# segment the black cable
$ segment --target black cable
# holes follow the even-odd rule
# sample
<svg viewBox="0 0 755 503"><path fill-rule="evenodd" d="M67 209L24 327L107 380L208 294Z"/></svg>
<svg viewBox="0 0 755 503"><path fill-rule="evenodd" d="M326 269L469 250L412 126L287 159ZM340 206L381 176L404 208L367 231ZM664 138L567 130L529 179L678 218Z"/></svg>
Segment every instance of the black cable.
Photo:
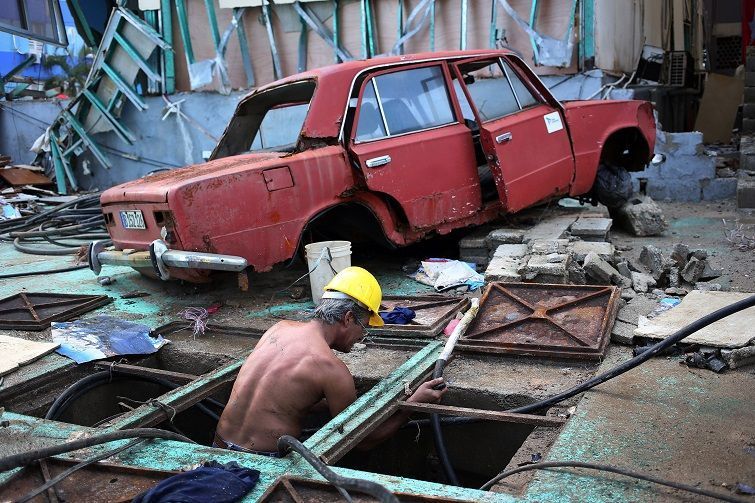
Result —
<svg viewBox="0 0 755 503"><path fill-rule="evenodd" d="M45 491L54 486L75 472L93 463L106 459L147 440L143 438L139 438L130 442L123 446L110 450L79 463L62 472L44 484L38 487L16 501L15 503L26 503Z"/></svg>
<svg viewBox="0 0 755 503"><path fill-rule="evenodd" d="M620 375L628 371L701 329L725 317L755 305L755 294L742 300L729 305L708 314L684 327L665 339L650 347L644 352L598 376L554 396L534 403L507 410L507 412L518 413L528 413L549 407Z"/></svg>
<svg viewBox="0 0 755 503"><path fill-rule="evenodd" d="M113 431L51 446L32 450L0 458L0 472L22 467L38 460L113 441L134 438L155 438L190 443L196 443L188 438L169 431L153 428L137 428L133 429Z"/></svg>
<svg viewBox="0 0 755 503"><path fill-rule="evenodd" d="M675 482L666 480L617 467L609 465L568 461L561 461L559 462L541 462L522 466L500 473L495 477L481 486L481 490L487 490L493 485L503 479L514 474L530 470L566 467L582 468L605 471L650 482L708 497L719 500L735 503L744 503L744 500L734 498L728 495L722 494Z"/></svg>
<svg viewBox="0 0 755 503"><path fill-rule="evenodd" d="M54 274L73 271L88 268L88 265L78 265L65 268L57 269L46 270L26 272L13 273L0 275L0 280L4 279L28 276L41 275Z"/></svg>
<svg viewBox="0 0 755 503"><path fill-rule="evenodd" d="M284 435L278 439L278 451L281 456L287 454L289 450L293 450L302 456L321 475L337 488L341 488L347 491L354 491L369 495L378 500L384 503L399 503L399 499L383 486L375 482L354 478L344 477L334 472L322 461L313 453L306 448L302 443L292 436Z"/></svg>
<svg viewBox="0 0 755 503"><path fill-rule="evenodd" d="M155 377L145 376L140 376L124 373L119 373L117 368L113 368L111 374L111 370L105 370L86 377L76 382L61 393L48 410L44 419L57 420L73 402L96 387L114 380L140 380L157 384L170 389L177 389L179 385L166 380ZM200 411L215 421L219 421L219 415L213 412L200 402L193 405ZM222 409L224 405L210 398L206 398L203 400Z"/></svg>
<svg viewBox="0 0 755 503"><path fill-rule="evenodd" d="M436 451L445 475L449 483L456 486L461 485L449 457L446 447L441 427L440 418L440 414L434 413L430 415L430 423L432 428L434 444ZM446 360L439 358L436 362L432 377L434 379L442 377L444 368L446 364Z"/></svg>

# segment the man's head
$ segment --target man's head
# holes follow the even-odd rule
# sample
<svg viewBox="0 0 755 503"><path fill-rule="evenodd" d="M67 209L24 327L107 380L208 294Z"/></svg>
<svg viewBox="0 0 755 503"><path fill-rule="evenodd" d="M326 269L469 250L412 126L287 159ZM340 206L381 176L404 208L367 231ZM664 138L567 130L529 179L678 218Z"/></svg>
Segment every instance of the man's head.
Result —
<svg viewBox="0 0 755 503"><path fill-rule="evenodd" d="M356 301L349 299L333 299L323 298L315 311L313 318L325 324L336 328L336 338L331 346L338 351L349 352L355 343L362 339L366 334L366 327L369 322L370 312L359 306Z"/></svg>

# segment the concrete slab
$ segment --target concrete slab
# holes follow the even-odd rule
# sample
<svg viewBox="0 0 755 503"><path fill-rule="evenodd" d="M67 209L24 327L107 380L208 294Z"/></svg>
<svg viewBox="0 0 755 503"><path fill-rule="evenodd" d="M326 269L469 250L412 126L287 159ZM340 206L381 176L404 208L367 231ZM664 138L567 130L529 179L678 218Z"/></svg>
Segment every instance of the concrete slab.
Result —
<svg viewBox="0 0 755 503"><path fill-rule="evenodd" d="M589 253L596 253L601 259L612 262L615 252L614 246L608 242L576 241L571 246L571 250L574 255L575 260L582 262Z"/></svg>
<svg viewBox="0 0 755 503"><path fill-rule="evenodd" d="M525 256L528 252L528 246L525 244L503 244L498 246L495 250L493 257L499 257L520 258Z"/></svg>
<svg viewBox="0 0 755 503"><path fill-rule="evenodd" d="M662 339L667 337L688 324L692 321L723 307L751 296L751 293L727 292L704 292L695 290L687 294L679 305L651 319L641 319L638 328L634 331L635 335L654 339ZM695 343L706 346L726 348L736 348L745 346L755 339L755 332L752 327L755 326L755 306L727 317L704 328L684 339L684 343L691 344Z"/></svg>
<svg viewBox="0 0 755 503"><path fill-rule="evenodd" d="M557 217L551 218L536 225L528 231L526 233L525 238L530 241L545 240L555 240L560 238L576 220L578 218L574 216L561 216Z"/></svg>
<svg viewBox="0 0 755 503"><path fill-rule="evenodd" d="M601 241L605 239L613 224L613 220L609 218L596 218L592 217L586 218L581 217L571 226L570 231L572 235L581 237L586 240L590 240Z"/></svg>

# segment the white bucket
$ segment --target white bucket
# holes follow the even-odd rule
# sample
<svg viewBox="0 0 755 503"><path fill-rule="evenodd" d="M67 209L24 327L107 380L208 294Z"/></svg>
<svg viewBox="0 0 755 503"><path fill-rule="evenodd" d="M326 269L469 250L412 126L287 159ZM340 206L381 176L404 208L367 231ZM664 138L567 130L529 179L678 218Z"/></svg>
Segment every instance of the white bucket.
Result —
<svg viewBox="0 0 755 503"><path fill-rule="evenodd" d="M324 292L324 288L337 273L351 265L351 242L347 241L325 241L308 244L304 246L306 255L313 302L318 305Z"/></svg>

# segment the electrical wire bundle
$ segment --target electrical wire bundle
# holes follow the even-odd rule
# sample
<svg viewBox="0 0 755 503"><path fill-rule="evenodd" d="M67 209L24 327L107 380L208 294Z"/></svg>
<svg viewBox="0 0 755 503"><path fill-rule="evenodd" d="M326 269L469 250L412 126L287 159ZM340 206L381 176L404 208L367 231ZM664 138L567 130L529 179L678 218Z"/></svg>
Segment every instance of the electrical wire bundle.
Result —
<svg viewBox="0 0 755 503"><path fill-rule="evenodd" d="M67 202L54 206L39 213L34 213L27 209L22 209L20 218L0 220L0 241L12 242L14 247L22 253L50 256L78 255L82 246L98 239L109 239L99 202L100 192L83 195ZM57 270L15 273L0 276L0 279L28 275L61 272L85 268L85 264Z"/></svg>

